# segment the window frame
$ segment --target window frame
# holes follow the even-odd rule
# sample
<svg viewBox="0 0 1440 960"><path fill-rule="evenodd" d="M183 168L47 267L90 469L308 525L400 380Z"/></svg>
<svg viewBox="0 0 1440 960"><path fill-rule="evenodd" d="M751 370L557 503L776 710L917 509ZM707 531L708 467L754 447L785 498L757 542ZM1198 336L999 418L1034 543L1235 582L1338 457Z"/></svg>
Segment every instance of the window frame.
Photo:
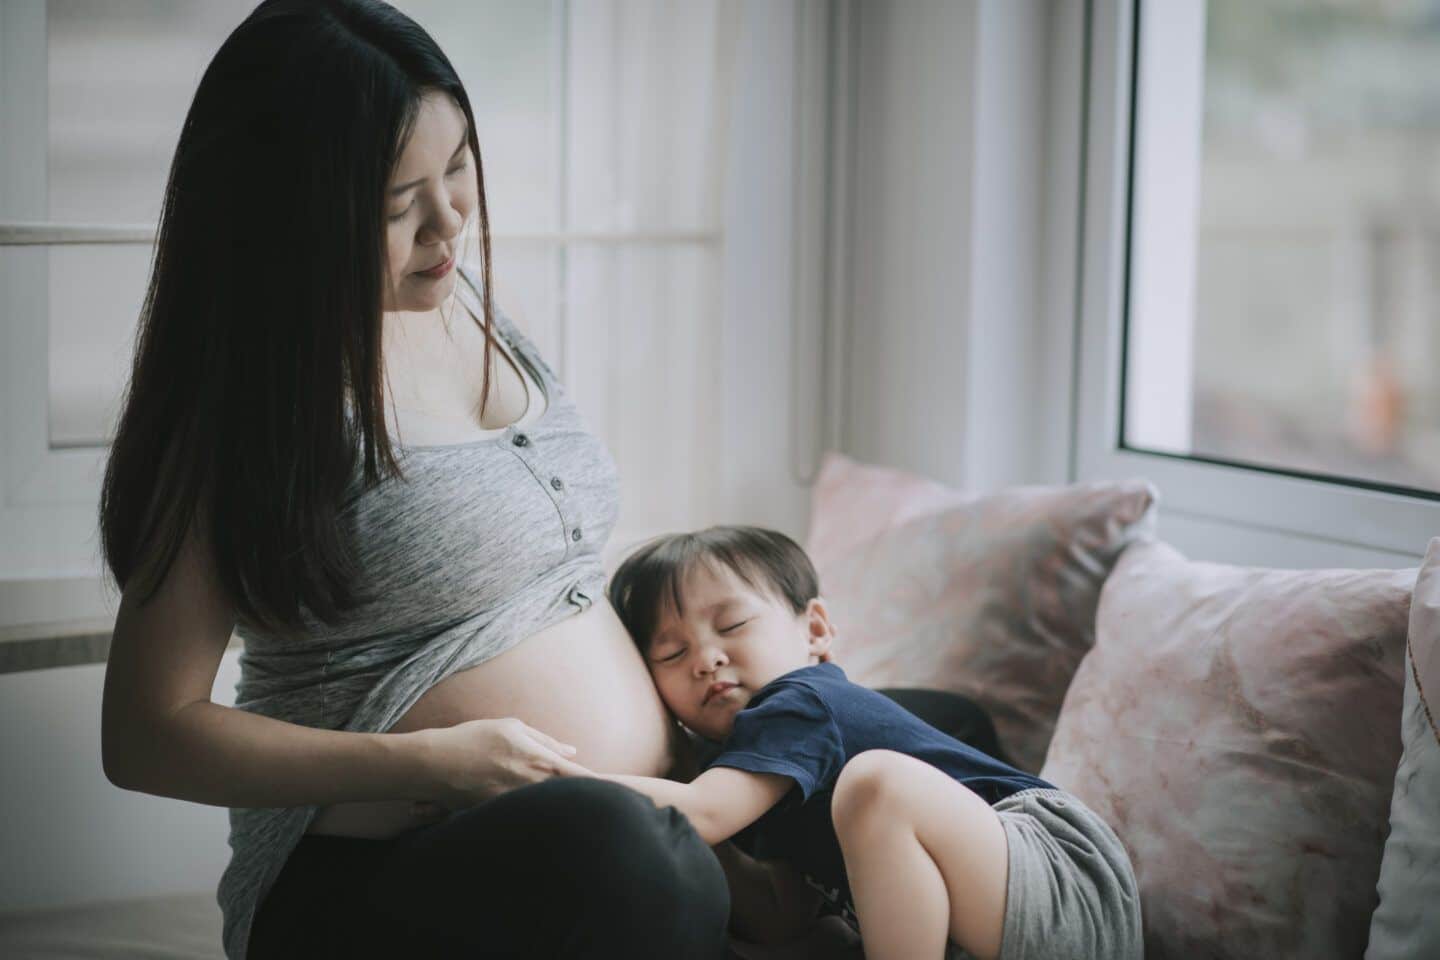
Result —
<svg viewBox="0 0 1440 960"><path fill-rule="evenodd" d="M1347 557L1377 551L1403 559L1423 557L1429 537L1440 532L1440 501L1331 479L1324 480L1275 468L1247 467L1178 455L1123 448L1121 437L1126 328L1132 279L1130 257L1138 10L1141 0L1089 0L1084 85L1081 99L1082 123L1077 301L1076 390L1071 476L1075 481L1112 480L1145 475L1162 494L1162 513L1244 529L1236 532L1302 541L1320 564L1351 565Z"/></svg>

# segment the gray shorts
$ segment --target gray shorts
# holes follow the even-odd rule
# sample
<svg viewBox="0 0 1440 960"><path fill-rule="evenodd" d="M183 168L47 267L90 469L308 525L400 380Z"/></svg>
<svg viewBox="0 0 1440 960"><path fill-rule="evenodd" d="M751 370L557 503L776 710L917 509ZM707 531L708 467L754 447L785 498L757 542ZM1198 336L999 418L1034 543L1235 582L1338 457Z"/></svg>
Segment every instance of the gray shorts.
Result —
<svg viewBox="0 0 1440 960"><path fill-rule="evenodd" d="M1144 955L1138 889L1129 856L1110 826L1076 797L1062 790L1034 788L1014 794L994 804L1008 842L1009 873L1000 960L1140 960ZM962 960L970 955L953 944L946 957Z"/></svg>

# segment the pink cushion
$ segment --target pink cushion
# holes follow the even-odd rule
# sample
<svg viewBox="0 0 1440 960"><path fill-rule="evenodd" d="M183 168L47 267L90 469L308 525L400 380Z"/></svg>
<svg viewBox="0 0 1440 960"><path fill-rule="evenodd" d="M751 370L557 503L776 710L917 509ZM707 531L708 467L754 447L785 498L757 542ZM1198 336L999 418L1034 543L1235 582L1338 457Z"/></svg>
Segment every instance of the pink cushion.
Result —
<svg viewBox="0 0 1440 960"><path fill-rule="evenodd" d="M976 499L973 495L918 475L891 468L861 463L832 451L825 454L813 486L810 528L807 549L811 556L841 557L875 536L918 517L934 514Z"/></svg>
<svg viewBox="0 0 1440 960"><path fill-rule="evenodd" d="M1093 623L1101 586L1122 549L1137 537L1153 535L1155 490L1143 480L1058 487L1022 487L976 497L903 472L870 466L833 454L825 460L814 491L808 547L836 628L835 659L855 681L871 686L934 687L965 694L992 714L1001 743L1017 766L1034 773L1041 767L1067 685L1094 638Z"/></svg>
<svg viewBox="0 0 1440 960"><path fill-rule="evenodd" d="M1169 545L1155 541L1127 549L1105 586L1098 615L1096 647L1080 666L1065 702L1042 776L1079 796L1114 827L1129 851L1138 875L1148 958L1359 958L1365 949L1400 742L1403 655L1414 570L1276 570L1191 562Z"/></svg>

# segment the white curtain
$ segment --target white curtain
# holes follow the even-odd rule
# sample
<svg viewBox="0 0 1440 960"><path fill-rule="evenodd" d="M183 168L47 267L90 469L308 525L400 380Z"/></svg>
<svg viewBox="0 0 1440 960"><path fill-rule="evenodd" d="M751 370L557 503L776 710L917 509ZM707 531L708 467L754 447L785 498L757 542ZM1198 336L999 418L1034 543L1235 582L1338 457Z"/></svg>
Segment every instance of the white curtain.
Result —
<svg viewBox="0 0 1440 960"><path fill-rule="evenodd" d="M563 296L556 342L563 372L584 412L609 444L621 471L622 510L613 546L657 531L695 527L716 520L720 389L723 211L738 6L725 1L670 3L653 0L582 0L569 9L568 125L566 130L564 228L579 235L615 236L614 242L575 241L565 251Z"/></svg>

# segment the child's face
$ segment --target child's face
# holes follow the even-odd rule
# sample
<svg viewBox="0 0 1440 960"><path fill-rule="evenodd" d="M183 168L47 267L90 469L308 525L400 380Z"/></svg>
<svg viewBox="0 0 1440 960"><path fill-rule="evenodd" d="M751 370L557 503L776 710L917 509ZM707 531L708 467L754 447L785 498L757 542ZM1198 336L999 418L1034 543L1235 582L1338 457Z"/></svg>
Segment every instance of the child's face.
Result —
<svg viewBox="0 0 1440 960"><path fill-rule="evenodd" d="M661 612L645 659L663 701L684 725L702 736L718 741L729 735L735 715L765 683L793 670L830 659L829 647L834 635L822 600L812 599L804 612L796 616L785 603L768 592L754 590L722 564L698 564L679 585L685 613L683 618L667 603Z"/></svg>

